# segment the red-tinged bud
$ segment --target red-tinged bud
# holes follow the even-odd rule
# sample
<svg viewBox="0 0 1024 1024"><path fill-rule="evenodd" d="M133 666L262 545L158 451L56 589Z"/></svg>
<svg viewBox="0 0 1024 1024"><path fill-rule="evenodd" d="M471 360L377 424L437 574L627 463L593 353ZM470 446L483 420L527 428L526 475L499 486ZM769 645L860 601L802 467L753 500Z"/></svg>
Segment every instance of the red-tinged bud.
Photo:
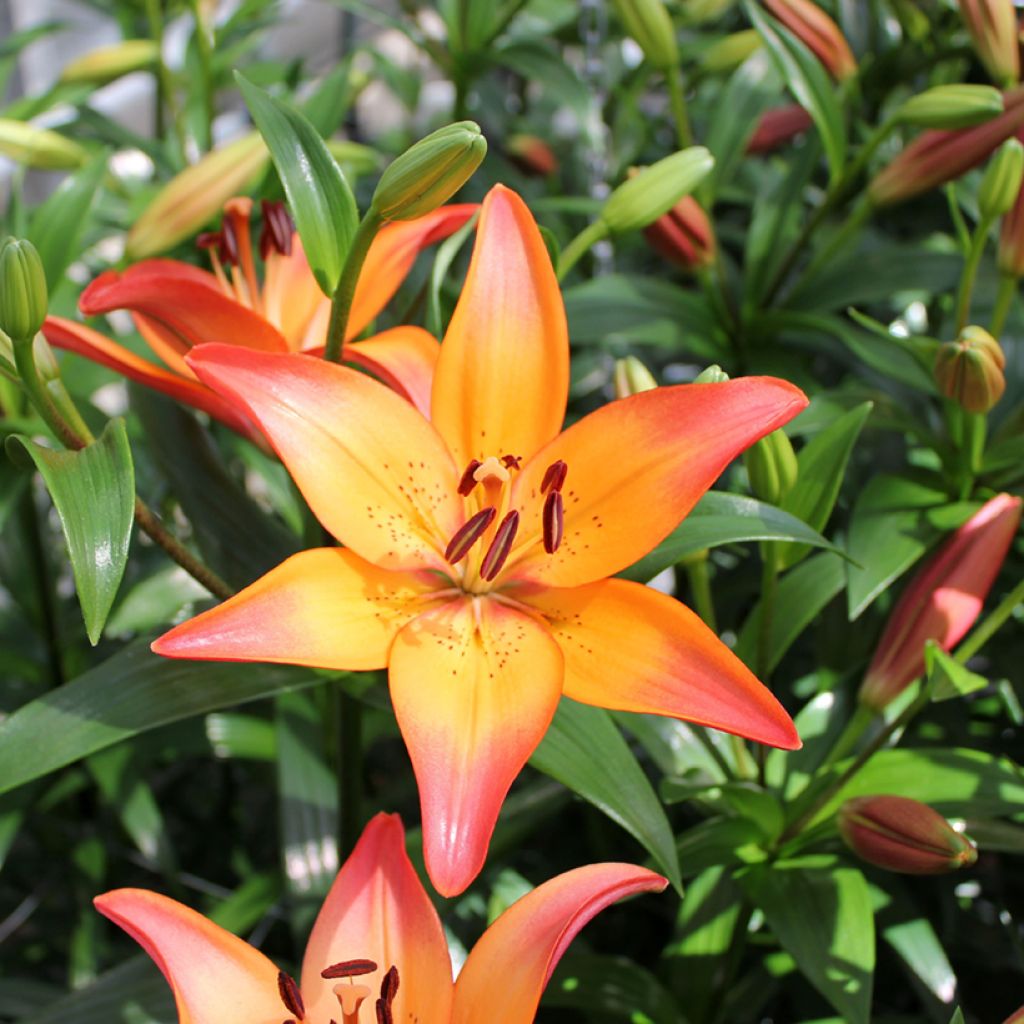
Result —
<svg viewBox="0 0 1024 1024"><path fill-rule="evenodd" d="M987 159L992 152L1006 140L1024 129L1024 87L1018 87L1004 93L1004 113L972 128L948 131L936 130L924 132L873 178L868 189L869 198L876 207L903 201L955 179Z"/></svg>
<svg viewBox="0 0 1024 1024"><path fill-rule="evenodd" d="M1024 1006L1022 1006L1009 1016L1002 1024L1024 1024Z"/></svg>
<svg viewBox="0 0 1024 1024"><path fill-rule="evenodd" d="M763 0L764 7L816 55L822 64L837 81L841 81L855 74L857 70L856 61L846 40L835 21L812 0Z"/></svg>
<svg viewBox="0 0 1024 1024"><path fill-rule="evenodd" d="M657 252L670 262L685 270L693 270L714 264L716 257L716 240L710 220L696 199L691 196L685 196L665 214L643 229L645 238Z"/></svg>
<svg viewBox="0 0 1024 1024"><path fill-rule="evenodd" d="M538 136L527 134L516 134L509 137L506 143L506 149L509 157L516 166L525 174L538 177L545 177L555 174L559 168L559 162L548 144Z"/></svg>
<svg viewBox="0 0 1024 1024"><path fill-rule="evenodd" d="M979 58L994 81L1003 87L1017 82L1020 76L1018 29L1016 10L1012 0L960 0L960 11Z"/></svg>
<svg viewBox="0 0 1024 1024"><path fill-rule="evenodd" d="M1006 386L1004 372L1006 360L1000 345L991 334L978 326L967 326L956 340L941 345L937 351L934 367L934 377L941 393L956 402L969 413L986 413L994 407L1001 398Z"/></svg>
<svg viewBox="0 0 1024 1024"><path fill-rule="evenodd" d="M859 693L858 700L870 709L881 711L925 671L924 655L926 642L933 639L945 652L951 650L974 624L1020 524L1022 498L1001 493L990 500L954 534L914 577L894 606Z"/></svg>
<svg viewBox="0 0 1024 1024"><path fill-rule="evenodd" d="M946 873L973 864L977 858L976 849L969 838L953 829L939 813L927 805L915 800L898 796L879 795L859 797L845 801L838 813L838 826L841 837L851 850L868 863L894 872L923 875Z"/></svg>
<svg viewBox="0 0 1024 1024"><path fill-rule="evenodd" d="M1024 277L1024 186L1018 192L1014 205L1002 219L997 258L999 273L1016 278Z"/></svg>
<svg viewBox="0 0 1024 1024"><path fill-rule="evenodd" d="M812 126L811 116L804 108L797 104L790 104L771 109L761 115L756 128L747 145L747 154L761 154L771 152L784 145L805 132Z"/></svg>

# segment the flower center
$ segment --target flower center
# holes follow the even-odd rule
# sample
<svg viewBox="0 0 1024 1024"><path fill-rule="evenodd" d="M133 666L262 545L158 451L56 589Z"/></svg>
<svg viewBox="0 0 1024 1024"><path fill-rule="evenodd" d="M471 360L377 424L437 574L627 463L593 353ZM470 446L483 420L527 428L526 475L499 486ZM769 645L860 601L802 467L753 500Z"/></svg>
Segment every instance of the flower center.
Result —
<svg viewBox="0 0 1024 1024"><path fill-rule="evenodd" d="M367 959L357 959L337 963L326 968L320 974L325 981L337 979L341 982L332 989L338 1001L341 1015L341 1024L359 1024L362 1004L371 994L370 986L354 981L359 977L373 973L379 968L375 962ZM298 985L286 972L280 971L278 977L278 987L282 1003L290 1015L282 1024L297 1024L306 1020L304 1003ZM381 980L380 995L374 1005L376 1024L395 1024L392 1005L399 986L398 969L392 965ZM330 1024L339 1024L333 1017Z"/></svg>
<svg viewBox="0 0 1024 1024"><path fill-rule="evenodd" d="M506 563L513 549L520 526L521 515L518 509L508 510L513 475L519 471L521 458L512 454L470 461L458 483L458 492L476 509L450 539L445 551L445 558L461 575L461 588L470 593L479 594L487 591ZM541 536L546 553L553 554L561 544L564 531L564 502L562 490L567 474L567 464L560 460L549 465L542 480Z"/></svg>

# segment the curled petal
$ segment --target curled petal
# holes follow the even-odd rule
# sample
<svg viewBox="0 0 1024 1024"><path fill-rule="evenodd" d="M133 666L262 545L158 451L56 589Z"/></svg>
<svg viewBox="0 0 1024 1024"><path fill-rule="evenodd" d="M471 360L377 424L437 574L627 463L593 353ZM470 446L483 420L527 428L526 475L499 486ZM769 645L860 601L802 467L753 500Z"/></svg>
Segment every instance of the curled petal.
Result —
<svg viewBox="0 0 1024 1024"><path fill-rule="evenodd" d="M344 348L345 360L366 369L408 399L425 417L429 418L433 377L441 345L424 329L414 326L402 326L383 332L363 341L346 344Z"/></svg>

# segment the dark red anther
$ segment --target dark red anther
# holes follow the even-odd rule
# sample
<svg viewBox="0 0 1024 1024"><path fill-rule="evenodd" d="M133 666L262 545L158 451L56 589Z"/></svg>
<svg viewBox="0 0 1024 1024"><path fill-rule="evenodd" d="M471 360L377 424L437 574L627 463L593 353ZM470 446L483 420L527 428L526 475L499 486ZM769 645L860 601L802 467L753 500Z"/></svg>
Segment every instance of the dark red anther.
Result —
<svg viewBox="0 0 1024 1024"><path fill-rule="evenodd" d="M223 263L227 265L240 265L240 253L237 233L230 217L225 216L222 226L219 250L218 254Z"/></svg>
<svg viewBox="0 0 1024 1024"><path fill-rule="evenodd" d="M337 963L321 971L321 977L325 979L335 979L361 976L372 973L377 970L377 965L374 961L366 959L356 959Z"/></svg>
<svg viewBox="0 0 1024 1024"><path fill-rule="evenodd" d="M543 542L545 550L549 555L556 552L563 538L564 526L564 505L561 493L553 489L546 497L542 513L543 535Z"/></svg>
<svg viewBox="0 0 1024 1024"><path fill-rule="evenodd" d="M300 1020L304 1020L305 1014L304 1003L298 986L292 977L283 971L279 971L278 978L278 986L281 999L287 1010Z"/></svg>
<svg viewBox="0 0 1024 1024"><path fill-rule="evenodd" d="M377 1024L393 1024L393 1017L391 1009L383 999L377 999L375 1006L376 1018Z"/></svg>
<svg viewBox="0 0 1024 1024"><path fill-rule="evenodd" d="M445 558L449 563L454 564L461 560L469 551L490 525L496 514L495 508L489 506L473 515L459 528L451 539L445 551Z"/></svg>
<svg viewBox="0 0 1024 1024"><path fill-rule="evenodd" d="M386 973L381 984L381 997L389 1007L392 1002L399 988L399 975L397 967L392 965Z"/></svg>
<svg viewBox="0 0 1024 1024"><path fill-rule="evenodd" d="M460 479L457 490L461 496L468 496L475 487L477 482L474 477L475 471L483 464L478 460L472 459Z"/></svg>
<svg viewBox="0 0 1024 1024"><path fill-rule="evenodd" d="M500 461L505 468L519 470L522 457L507 454L502 456Z"/></svg>
<svg viewBox="0 0 1024 1024"><path fill-rule="evenodd" d="M567 475L567 465L563 460L558 460L550 465L546 470L541 485L541 493L546 493L549 489L556 492L561 490Z"/></svg>
<svg viewBox="0 0 1024 1024"><path fill-rule="evenodd" d="M294 225L283 202L273 202L263 199L261 203L263 219L259 240L260 257L266 260L272 250L286 256L291 255Z"/></svg>
<svg viewBox="0 0 1024 1024"><path fill-rule="evenodd" d="M515 536L518 529L519 517L518 511L513 510L506 515L499 525L481 565L480 574L483 580L490 582L497 576L510 554Z"/></svg>

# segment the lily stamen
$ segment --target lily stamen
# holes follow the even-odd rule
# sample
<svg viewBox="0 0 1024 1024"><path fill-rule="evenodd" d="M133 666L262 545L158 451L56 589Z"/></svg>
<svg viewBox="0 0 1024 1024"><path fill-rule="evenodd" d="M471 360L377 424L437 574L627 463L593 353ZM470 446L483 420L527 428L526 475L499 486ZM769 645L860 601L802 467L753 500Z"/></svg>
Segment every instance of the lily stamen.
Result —
<svg viewBox="0 0 1024 1024"><path fill-rule="evenodd" d="M476 513L459 528L449 542L445 550L445 559L453 565L463 558L488 528L496 515L496 509L492 507L487 507Z"/></svg>
<svg viewBox="0 0 1024 1024"><path fill-rule="evenodd" d="M553 489L547 495L542 511L543 541L545 551L549 554L555 553L562 541L564 530L564 506L562 494L557 490Z"/></svg>
<svg viewBox="0 0 1024 1024"><path fill-rule="evenodd" d="M272 202L265 199L261 201L263 223L259 238L259 248L261 257L265 262L272 251L285 256L290 256L292 251L292 243L294 232L294 224L283 202Z"/></svg>
<svg viewBox="0 0 1024 1024"><path fill-rule="evenodd" d="M375 961L367 959L354 959L337 963L328 967L321 971L321 977L328 980L342 978L350 978L373 973L379 968Z"/></svg>
<svg viewBox="0 0 1024 1024"><path fill-rule="evenodd" d="M474 459L469 463L460 480L457 488L458 494L464 497L468 496L473 490L477 483L475 475L476 471L481 465L480 460Z"/></svg>
<svg viewBox="0 0 1024 1024"><path fill-rule="evenodd" d="M278 987L282 1002L287 1010L300 1021L305 1018L305 1011L304 1002L298 986L294 979L284 971L280 971L278 975Z"/></svg>
<svg viewBox="0 0 1024 1024"><path fill-rule="evenodd" d="M510 554L519 523L519 511L513 510L506 515L501 522L490 545L481 565L480 576L485 582L491 582L497 576Z"/></svg>
<svg viewBox="0 0 1024 1024"><path fill-rule="evenodd" d="M563 460L558 460L550 465L546 470L541 482L541 493L547 493L549 489L556 492L561 490L567 475L567 465Z"/></svg>

